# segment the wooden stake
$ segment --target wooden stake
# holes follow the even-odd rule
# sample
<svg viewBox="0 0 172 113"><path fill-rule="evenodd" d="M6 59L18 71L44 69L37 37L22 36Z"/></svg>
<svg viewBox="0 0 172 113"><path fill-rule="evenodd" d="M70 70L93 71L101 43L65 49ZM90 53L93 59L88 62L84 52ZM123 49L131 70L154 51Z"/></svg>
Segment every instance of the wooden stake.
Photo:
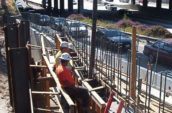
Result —
<svg viewBox="0 0 172 113"><path fill-rule="evenodd" d="M132 70L131 69L130 83L130 96L134 101L136 97L136 68L137 70L136 65L136 27L133 27L132 32L132 48L131 55L132 53L131 57L132 55L131 62L131 68Z"/></svg>

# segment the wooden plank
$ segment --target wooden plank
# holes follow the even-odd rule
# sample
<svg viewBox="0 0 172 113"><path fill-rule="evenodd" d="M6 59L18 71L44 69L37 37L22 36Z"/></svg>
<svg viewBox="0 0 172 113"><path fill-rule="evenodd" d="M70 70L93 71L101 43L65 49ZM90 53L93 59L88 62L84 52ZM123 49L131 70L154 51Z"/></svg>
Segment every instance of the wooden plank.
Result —
<svg viewBox="0 0 172 113"><path fill-rule="evenodd" d="M88 82L82 81L83 86L85 86L88 90L89 91L91 91L90 94L91 92L90 96L91 94L91 97L97 105L101 108L105 107L106 103L97 93L98 92L92 91L90 90L94 89L90 86Z"/></svg>
<svg viewBox="0 0 172 113"><path fill-rule="evenodd" d="M105 88L105 86L98 86L100 87L96 87L90 90L90 91L94 91L99 90Z"/></svg>
<svg viewBox="0 0 172 113"><path fill-rule="evenodd" d="M60 111L54 110L42 108L34 108L34 110L47 112L54 113L63 113Z"/></svg>
<svg viewBox="0 0 172 113"><path fill-rule="evenodd" d="M41 39L42 49L42 54L45 55L46 54L45 47L44 37L42 33L41 35Z"/></svg>
<svg viewBox="0 0 172 113"><path fill-rule="evenodd" d="M85 69L85 66L78 66L80 67L75 67L76 70L80 71Z"/></svg>
<svg viewBox="0 0 172 113"><path fill-rule="evenodd" d="M36 79L39 80L41 81L44 80L53 80L53 77L40 77Z"/></svg>
<svg viewBox="0 0 172 113"><path fill-rule="evenodd" d="M50 99L48 94L47 96L46 94L45 99L43 102L43 107L45 107L49 109L50 109ZM45 91L49 91L50 86L49 81L44 81L40 84L42 84L42 90ZM45 45L44 38L45 37L44 34L41 34L41 39L42 53L44 55L46 55ZM46 77L47 75L47 69L43 68L41 72L42 77ZM46 64L45 61L42 61L42 64L45 65ZM49 112L47 111L47 113L51 113Z"/></svg>
<svg viewBox="0 0 172 113"><path fill-rule="evenodd" d="M42 84L42 90L45 91L49 91L50 86L50 82L46 80L46 81L41 82ZM43 96L45 97L45 101L43 101L45 105L46 108L49 109L50 109L50 96L48 95ZM42 77L47 77L47 69L45 68L43 68L41 74ZM45 65L45 61L41 62L44 64L42 65ZM47 111L46 113L51 113Z"/></svg>
<svg viewBox="0 0 172 113"><path fill-rule="evenodd" d="M63 113L64 113L64 112L61 105L59 100L58 95L54 95L57 103L59 107L59 111L61 111ZM56 92L58 90L56 88L58 87L54 87L52 88L51 88L53 92Z"/></svg>
<svg viewBox="0 0 172 113"><path fill-rule="evenodd" d="M57 92L51 92L39 91L31 91L32 94L36 94L47 95L59 95L61 93Z"/></svg>
<svg viewBox="0 0 172 113"><path fill-rule="evenodd" d="M45 65L30 65L30 67L39 68L47 68L47 66Z"/></svg>
<svg viewBox="0 0 172 113"><path fill-rule="evenodd" d="M44 59L46 63L50 73L54 79L57 85L57 86L66 100L67 100L69 106L75 106L74 102L72 100L69 96L70 95L66 94L66 91L65 93L61 87L61 85L57 77L57 76L53 70L49 62L47 57L45 56L43 56L43 60Z"/></svg>
<svg viewBox="0 0 172 113"><path fill-rule="evenodd" d="M33 99L31 91L31 88L29 88L29 90L30 102L31 109L31 113L34 113L33 103Z"/></svg>
<svg viewBox="0 0 172 113"><path fill-rule="evenodd" d="M132 52L131 63L132 61L131 66L131 70L130 85L130 92L129 93L133 100L137 99L136 98L136 81L137 69L136 64L137 66L136 59L136 27L133 27L132 32Z"/></svg>

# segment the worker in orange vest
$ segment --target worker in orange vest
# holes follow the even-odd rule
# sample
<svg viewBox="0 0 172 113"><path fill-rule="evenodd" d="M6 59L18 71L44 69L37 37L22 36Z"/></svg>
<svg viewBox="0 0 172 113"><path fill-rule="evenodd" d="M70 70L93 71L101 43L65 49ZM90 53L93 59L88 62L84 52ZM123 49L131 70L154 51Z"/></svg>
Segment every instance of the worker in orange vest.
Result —
<svg viewBox="0 0 172 113"><path fill-rule="evenodd" d="M61 62L56 69L56 71L55 71L58 77L62 88L68 93L71 98L78 100L80 100L82 105L83 111L83 113L89 113L89 97L88 90L85 88L81 86L76 86L75 83L74 77L71 71L73 70L68 69L67 66L70 60L71 60L71 56L67 53L62 53L62 55L58 58L60 58L60 62Z"/></svg>

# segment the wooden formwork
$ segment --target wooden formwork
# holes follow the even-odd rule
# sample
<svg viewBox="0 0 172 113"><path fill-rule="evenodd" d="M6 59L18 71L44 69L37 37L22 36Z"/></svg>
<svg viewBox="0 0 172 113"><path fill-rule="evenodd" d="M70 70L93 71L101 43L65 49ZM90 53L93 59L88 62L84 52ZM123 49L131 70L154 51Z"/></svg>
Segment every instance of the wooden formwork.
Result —
<svg viewBox="0 0 172 113"><path fill-rule="evenodd" d="M105 105L103 106L99 106L95 100L91 98L90 101L90 109L92 113L104 113Z"/></svg>
<svg viewBox="0 0 172 113"><path fill-rule="evenodd" d="M60 45L62 41L64 41L68 42L68 39L65 37L61 37L57 34L55 35L55 39L56 49L60 50L58 49L60 49Z"/></svg>
<svg viewBox="0 0 172 113"><path fill-rule="evenodd" d="M83 81L82 83L84 87L85 87L89 90L91 99L90 100L91 111L94 113L103 113L106 105L106 102L99 96L101 95L97 95L99 94L95 91L98 90L102 90L100 89L104 88L104 86L100 86L93 88L91 86L88 82L89 81Z"/></svg>
<svg viewBox="0 0 172 113"><path fill-rule="evenodd" d="M101 89L103 86L95 88L92 88L89 84L88 82L83 80L85 82L82 82L83 86L87 88L88 90L89 92L90 90L90 107L91 113L103 113L106 106L106 102L104 102L104 100L100 97L96 91L97 90ZM62 41L66 41L69 42L69 40L67 38L63 37L61 37L57 34L56 33L56 38L55 38L57 50L58 49L60 48L60 45ZM79 72L78 73L79 69L81 71L79 67L75 67L75 73L77 76L76 78L80 77ZM78 108L78 111L80 113L81 111L79 109L81 108ZM79 104L78 107L80 106Z"/></svg>

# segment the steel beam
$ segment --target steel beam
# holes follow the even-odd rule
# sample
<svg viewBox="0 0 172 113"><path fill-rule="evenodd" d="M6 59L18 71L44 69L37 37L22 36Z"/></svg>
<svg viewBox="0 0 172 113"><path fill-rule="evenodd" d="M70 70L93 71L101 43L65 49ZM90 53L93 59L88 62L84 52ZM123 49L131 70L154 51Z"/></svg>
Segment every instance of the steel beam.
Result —
<svg viewBox="0 0 172 113"><path fill-rule="evenodd" d="M64 0L60 0L60 13L61 15L64 11Z"/></svg>
<svg viewBox="0 0 172 113"><path fill-rule="evenodd" d="M82 9L83 11L83 7L84 1L82 0L78 0L78 13L81 13ZM96 0L94 0L94 1L95 1Z"/></svg>
<svg viewBox="0 0 172 113"><path fill-rule="evenodd" d="M162 0L156 0L156 8L161 9Z"/></svg>
<svg viewBox="0 0 172 113"><path fill-rule="evenodd" d="M19 41L19 47L26 47L27 42L30 42L30 30L29 25L30 27L29 21L21 21L20 26L19 24L19 28L18 31L19 29L18 34L19 32L18 36L20 37L18 37Z"/></svg>
<svg viewBox="0 0 172 113"><path fill-rule="evenodd" d="M54 11L56 12L57 11L58 13L58 0L54 0Z"/></svg>
<svg viewBox="0 0 172 113"><path fill-rule="evenodd" d="M73 11L73 0L68 0L68 10L71 14Z"/></svg>
<svg viewBox="0 0 172 113"><path fill-rule="evenodd" d="M52 1L50 0L48 0L48 5L47 10L50 11L51 11L52 5Z"/></svg>
<svg viewBox="0 0 172 113"><path fill-rule="evenodd" d="M143 0L143 7L145 7L146 8L148 4L148 0Z"/></svg>
<svg viewBox="0 0 172 113"><path fill-rule="evenodd" d="M11 74L13 78L12 81L13 87L14 105L14 109L15 113L31 113L30 105L29 92L29 69L28 54L28 50L25 48L18 48L16 49L10 49L9 52L10 56L11 70Z"/></svg>
<svg viewBox="0 0 172 113"><path fill-rule="evenodd" d="M46 0L42 0L42 6L45 10L46 6Z"/></svg>
<svg viewBox="0 0 172 113"><path fill-rule="evenodd" d="M5 37L6 42L6 46L11 48L15 48L19 46L18 35L18 25L16 24L11 24L6 27L5 28L5 35L6 39Z"/></svg>
<svg viewBox="0 0 172 113"><path fill-rule="evenodd" d="M11 106L14 106L13 95L13 86L12 82L11 69L9 55L8 48L13 48L18 46L18 37L17 39L18 35L17 30L18 29L17 24L10 24L12 25L7 25L9 26L5 27L4 32L5 30L5 41L6 45L5 43L6 49L6 59L7 63L8 77L9 90L10 96L10 102Z"/></svg>
<svg viewBox="0 0 172 113"><path fill-rule="evenodd" d="M169 9L172 10L172 0L169 0Z"/></svg>

